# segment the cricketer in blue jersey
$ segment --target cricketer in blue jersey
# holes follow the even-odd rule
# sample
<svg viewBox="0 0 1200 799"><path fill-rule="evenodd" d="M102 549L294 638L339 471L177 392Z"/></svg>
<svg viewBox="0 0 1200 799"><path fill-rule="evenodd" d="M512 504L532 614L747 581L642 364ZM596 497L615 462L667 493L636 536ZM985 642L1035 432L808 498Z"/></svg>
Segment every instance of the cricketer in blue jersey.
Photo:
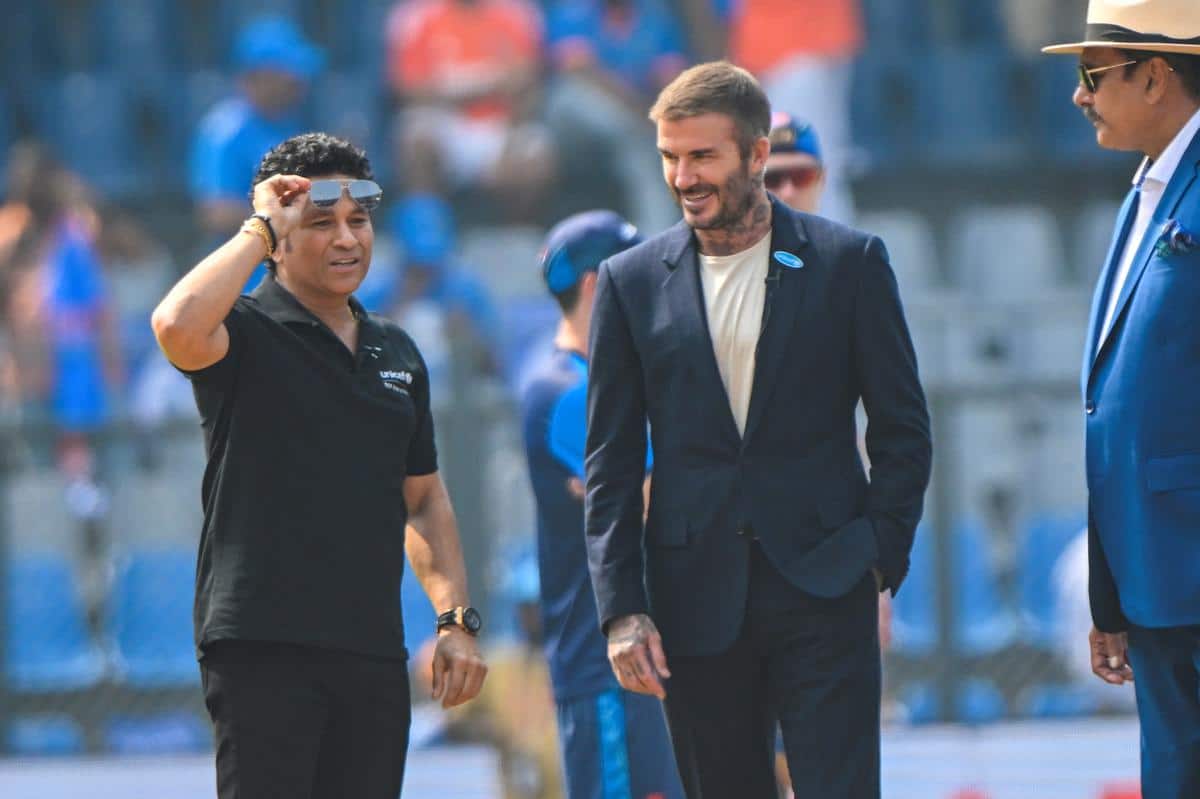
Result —
<svg viewBox="0 0 1200 799"><path fill-rule="evenodd" d="M655 697L625 692L612 676L589 577L583 530L583 489L587 378L587 337L598 266L602 260L641 241L635 227L611 211L589 211L569 217L550 230L540 259L545 284L563 309L554 352L527 384L523 399L523 429L528 463L538 509L538 550L544 641L556 703L560 741L568 799L682 799L683 795L660 702Z"/></svg>

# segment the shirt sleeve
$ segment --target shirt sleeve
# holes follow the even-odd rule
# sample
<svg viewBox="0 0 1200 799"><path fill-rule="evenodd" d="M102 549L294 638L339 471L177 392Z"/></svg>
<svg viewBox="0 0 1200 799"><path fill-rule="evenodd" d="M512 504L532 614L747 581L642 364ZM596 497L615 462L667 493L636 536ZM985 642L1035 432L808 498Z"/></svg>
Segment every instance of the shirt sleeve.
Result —
<svg viewBox="0 0 1200 799"><path fill-rule="evenodd" d="M229 347L225 355L213 364L198 370L186 370L175 367L195 384L216 388L231 385L238 366L242 359L248 343L247 324L248 311L243 304L247 301L239 298L224 321L229 340Z"/></svg>
<svg viewBox="0 0 1200 799"><path fill-rule="evenodd" d="M548 430L548 449L576 478L585 479L584 458L586 434L586 382L582 382L562 394L553 409Z"/></svg>
<svg viewBox="0 0 1200 799"><path fill-rule="evenodd" d="M416 347L409 338L409 343L420 362L423 390L416 393L414 397L416 404L416 424L407 454L406 475L417 476L431 474L437 471L438 467L433 418L431 411L431 394L428 368Z"/></svg>

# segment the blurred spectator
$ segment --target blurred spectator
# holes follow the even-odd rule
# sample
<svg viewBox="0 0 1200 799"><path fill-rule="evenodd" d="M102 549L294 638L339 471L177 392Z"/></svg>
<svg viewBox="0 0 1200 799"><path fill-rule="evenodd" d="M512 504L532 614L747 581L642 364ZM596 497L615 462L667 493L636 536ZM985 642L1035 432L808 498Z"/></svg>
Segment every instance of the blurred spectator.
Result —
<svg viewBox="0 0 1200 799"><path fill-rule="evenodd" d="M455 232L451 209L446 201L432 194L407 197L392 213L392 230L404 250L397 295L391 314L415 340L425 358L435 396L447 396L453 357L460 359L457 363L475 373L492 373L496 367L494 347L499 328L497 312L482 281L454 262Z"/></svg>
<svg viewBox="0 0 1200 799"><path fill-rule="evenodd" d="M851 141L850 118L850 95L853 61L863 43L864 34L859 0L682 0L688 3L710 3L727 16L730 60L756 74L774 107L803 115L822 135L827 179L826 189L818 213L845 224L853 223L854 207L848 184L846 170Z"/></svg>
<svg viewBox="0 0 1200 799"><path fill-rule="evenodd" d="M626 207L632 222L645 232L659 232L677 221L680 216L665 185L654 142L655 131L646 114L658 92L686 66L678 24L660 0L556 0L548 8L548 35L551 58L558 72L549 92L546 115L559 140L589 147L591 138L601 145L623 189Z"/></svg>
<svg viewBox="0 0 1200 799"><path fill-rule="evenodd" d="M237 93L215 105L200 121L190 153L189 189L196 208L198 226L208 235L212 246L235 233L249 212L248 194L251 180L264 153L282 141L303 131L301 106L309 85L321 70L324 60L323 52L309 43L296 25L286 18L270 16L254 20L238 32L234 47L234 63L239 76ZM248 284L248 289L260 280L265 269L260 267Z"/></svg>
<svg viewBox="0 0 1200 799"><path fill-rule="evenodd" d="M116 325L96 244L98 218L82 182L35 145L20 145L12 152L8 203L0 214L5 286L5 318L14 356L10 367L18 396L28 411L53 423L56 434L53 440L56 461L65 483L64 505L79 524L83 563L82 586L90 620L98 626L108 574L103 522L108 506L107 493L98 482L92 435L110 420L124 374Z"/></svg>
<svg viewBox="0 0 1200 799"><path fill-rule="evenodd" d="M543 35L539 10L528 0L399 0L389 19L386 34L388 80L397 100L403 105L399 155L410 192L440 194L474 187L503 194L504 202L496 207L515 220L529 217L554 174L552 142L543 127L533 120L539 93L539 64Z"/></svg>
<svg viewBox="0 0 1200 799"><path fill-rule="evenodd" d="M791 208L809 213L816 213L825 185L825 177L819 142L815 129L810 123L783 112L777 111L772 114L772 126L769 134L771 149L766 166L765 187Z"/></svg>

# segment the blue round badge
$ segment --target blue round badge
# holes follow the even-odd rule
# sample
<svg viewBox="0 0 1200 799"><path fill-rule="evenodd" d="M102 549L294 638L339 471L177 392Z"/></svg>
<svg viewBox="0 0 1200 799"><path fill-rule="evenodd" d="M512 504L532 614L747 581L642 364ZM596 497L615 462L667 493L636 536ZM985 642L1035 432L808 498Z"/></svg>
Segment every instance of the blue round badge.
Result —
<svg viewBox="0 0 1200 799"><path fill-rule="evenodd" d="M774 259L784 266L793 269L799 269L803 267L804 263L800 258L793 254L785 251L775 251L773 254Z"/></svg>

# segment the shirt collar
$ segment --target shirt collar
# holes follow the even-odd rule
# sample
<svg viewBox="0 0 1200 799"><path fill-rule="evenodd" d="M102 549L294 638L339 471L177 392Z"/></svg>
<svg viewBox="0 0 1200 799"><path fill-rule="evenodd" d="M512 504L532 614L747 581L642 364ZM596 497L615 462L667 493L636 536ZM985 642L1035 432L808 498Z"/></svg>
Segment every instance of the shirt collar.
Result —
<svg viewBox="0 0 1200 799"><path fill-rule="evenodd" d="M1176 135L1157 160L1144 159L1142 165L1135 176L1135 186L1146 180L1153 181L1165 186L1171 179L1188 147L1200 129L1200 111L1197 111Z"/></svg>
<svg viewBox="0 0 1200 799"><path fill-rule="evenodd" d="M306 324L321 321L308 309L275 278L274 274L268 271L258 286L249 294L269 317L279 322L297 322ZM368 320L367 312L355 297L349 296L348 304L356 320L361 323Z"/></svg>

